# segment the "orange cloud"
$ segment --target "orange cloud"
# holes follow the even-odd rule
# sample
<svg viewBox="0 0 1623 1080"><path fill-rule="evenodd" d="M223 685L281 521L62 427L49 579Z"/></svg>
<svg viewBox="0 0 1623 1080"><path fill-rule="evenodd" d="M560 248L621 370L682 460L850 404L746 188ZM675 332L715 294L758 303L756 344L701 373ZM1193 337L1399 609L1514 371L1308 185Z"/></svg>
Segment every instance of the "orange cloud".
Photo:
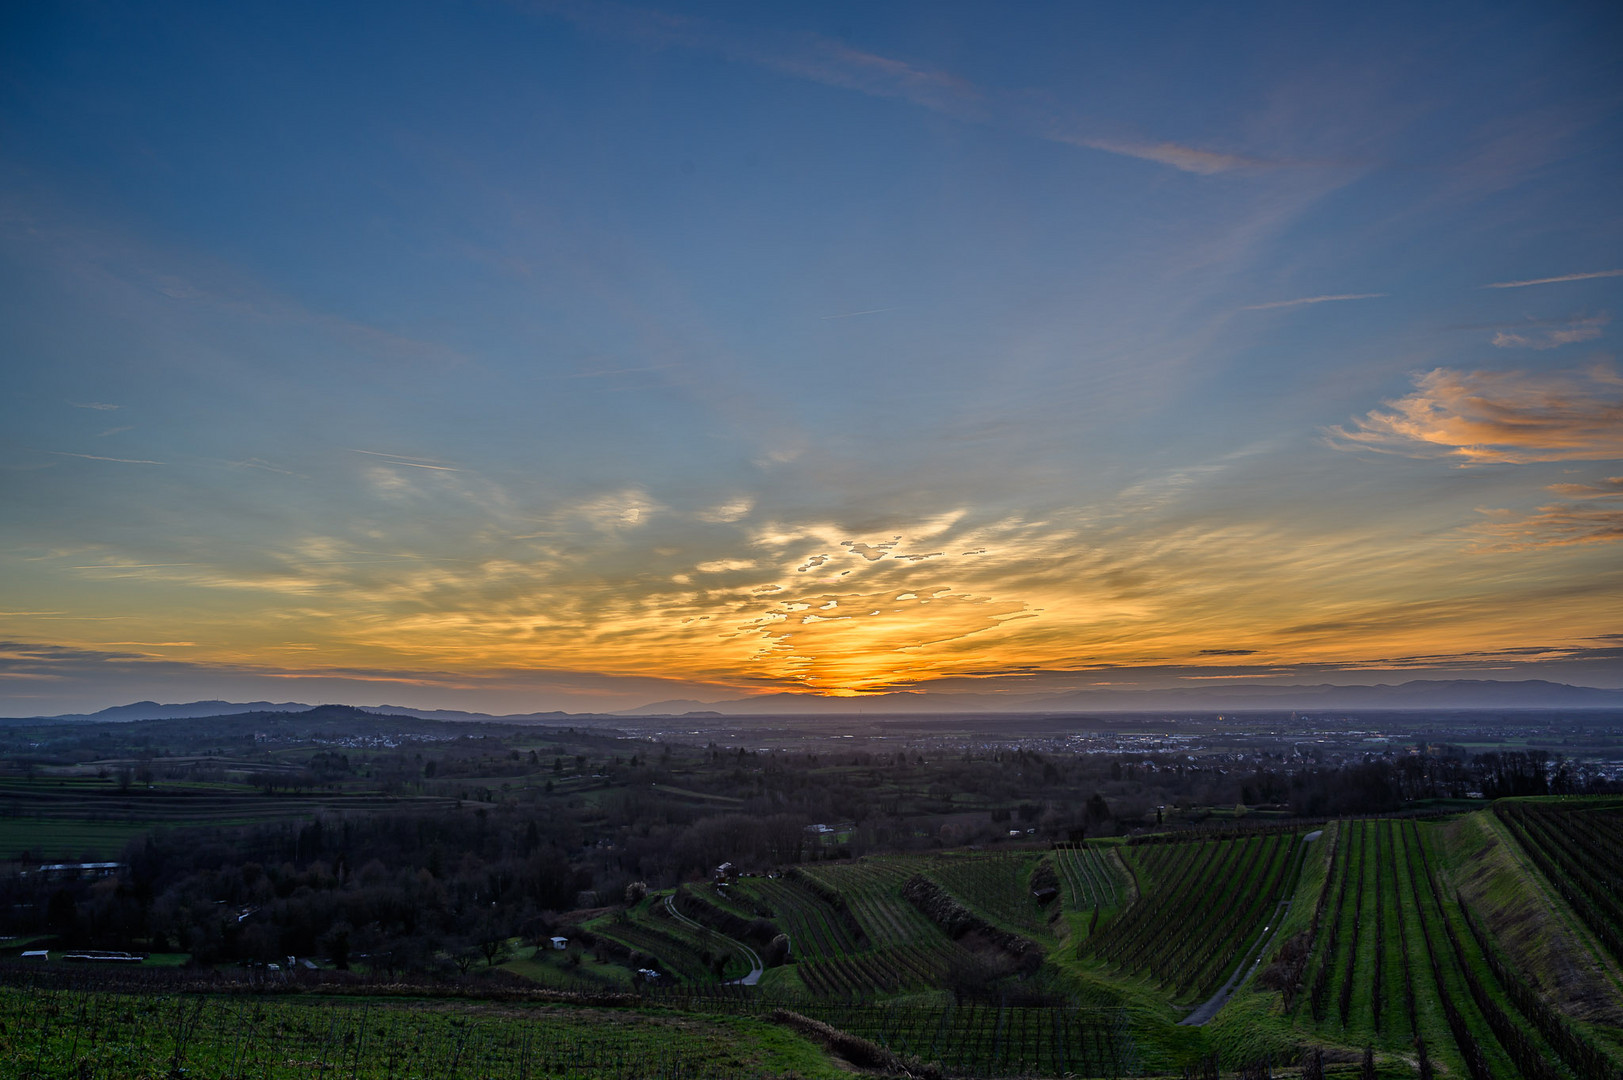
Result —
<svg viewBox="0 0 1623 1080"><path fill-rule="evenodd" d="M1498 549L1517 551L1623 540L1623 505L1612 504L1590 505L1556 504L1542 507L1531 514L1515 518L1501 511L1503 519L1488 522L1477 530L1490 538L1488 546Z"/></svg>
<svg viewBox="0 0 1623 1080"><path fill-rule="evenodd" d="M1467 465L1573 460L1607 460L1623 458L1623 379L1609 369L1599 367L1585 371L1543 373L1462 371L1440 368L1415 377L1416 391L1354 420L1351 428L1338 425L1327 430L1333 444L1346 449L1363 448L1417 457L1454 456Z"/></svg>
<svg viewBox="0 0 1623 1080"><path fill-rule="evenodd" d="M1563 483L1549 485L1548 490L1566 497L1587 500L1579 504L1554 504L1541 507L1532 514L1516 517L1512 511L1491 511L1492 520L1478 527L1476 531L1490 538L1487 547L1513 551L1607 542L1623 539L1623 500L1623 481L1623 477L1610 477L1593 484Z"/></svg>
<svg viewBox="0 0 1623 1080"><path fill-rule="evenodd" d="M1584 498L1597 498L1623 496L1623 477L1610 477L1592 484L1584 484L1564 483L1549 485L1548 490L1567 497Z"/></svg>

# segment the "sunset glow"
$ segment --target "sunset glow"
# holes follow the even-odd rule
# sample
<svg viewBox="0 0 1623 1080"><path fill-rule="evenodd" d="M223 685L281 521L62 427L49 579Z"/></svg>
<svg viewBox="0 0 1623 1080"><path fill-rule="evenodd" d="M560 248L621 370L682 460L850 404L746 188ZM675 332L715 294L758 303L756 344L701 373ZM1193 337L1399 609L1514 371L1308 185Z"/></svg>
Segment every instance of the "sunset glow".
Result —
<svg viewBox="0 0 1623 1080"><path fill-rule="evenodd" d="M335 13L322 5L216 15L32 5L4 36L1 183L0 715L53 714L141 698L328 699L500 711L614 708L785 691L852 696L897 690L1012 694L1254 678L1315 683L1466 677L1623 684L1623 383L1614 318L1623 294L1615 17L1602 7L1271 9L1050 6L693 6L547 3Z"/></svg>

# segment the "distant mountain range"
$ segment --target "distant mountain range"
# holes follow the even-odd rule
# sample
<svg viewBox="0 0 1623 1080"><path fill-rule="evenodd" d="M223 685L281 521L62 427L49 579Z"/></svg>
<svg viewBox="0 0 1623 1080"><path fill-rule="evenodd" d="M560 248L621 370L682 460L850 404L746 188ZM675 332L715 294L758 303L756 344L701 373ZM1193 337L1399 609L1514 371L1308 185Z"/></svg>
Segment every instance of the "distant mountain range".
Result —
<svg viewBox="0 0 1623 1080"><path fill-rule="evenodd" d="M1159 690L1098 690L1056 695L1008 695L903 693L837 698L785 693L709 702L674 699L611 713L570 713L559 711L495 715L455 710L427 710L393 705L361 706L362 712L448 721L525 723L614 719L618 717L682 717L963 713L983 712L1072 713L1184 710L1193 712L1463 709L1623 708L1623 690L1586 687L1544 681L1416 680L1397 685L1289 685L1253 682ZM69 722L199 718L247 713L304 712L313 706L302 703L208 701L172 704L144 701L105 709L95 713L25 718Z"/></svg>
<svg viewBox="0 0 1623 1080"><path fill-rule="evenodd" d="M319 707L297 702L272 703L264 701L236 703L219 700L207 700L187 703L168 704L146 701L112 707L88 714L67 714L45 717L13 718L73 722L129 722L146 720L203 718L255 713L303 713ZM402 716L432 720L482 722L501 721L519 723L589 718L610 718L609 714L571 714L560 711L498 715L452 710L427 710L386 704L376 706L342 707L377 715Z"/></svg>

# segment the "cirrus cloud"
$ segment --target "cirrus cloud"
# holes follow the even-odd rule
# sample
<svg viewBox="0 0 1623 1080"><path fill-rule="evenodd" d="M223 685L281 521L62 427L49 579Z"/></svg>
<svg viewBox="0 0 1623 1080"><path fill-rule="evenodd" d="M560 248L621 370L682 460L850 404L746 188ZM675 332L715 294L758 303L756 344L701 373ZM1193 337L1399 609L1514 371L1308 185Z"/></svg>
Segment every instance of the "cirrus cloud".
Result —
<svg viewBox="0 0 1623 1080"><path fill-rule="evenodd" d="M1602 315L1574 318L1553 326L1543 326L1529 333L1497 331L1490 344L1500 348L1530 348L1536 350L1547 350L1594 339L1600 336L1603 328L1611 321L1608 315Z"/></svg>

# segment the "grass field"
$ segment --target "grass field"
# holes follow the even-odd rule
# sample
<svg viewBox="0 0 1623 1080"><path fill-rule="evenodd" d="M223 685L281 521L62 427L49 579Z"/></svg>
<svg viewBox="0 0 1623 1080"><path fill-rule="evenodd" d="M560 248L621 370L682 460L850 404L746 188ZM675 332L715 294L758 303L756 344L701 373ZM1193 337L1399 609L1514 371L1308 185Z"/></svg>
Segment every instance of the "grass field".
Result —
<svg viewBox="0 0 1623 1080"><path fill-rule="evenodd" d="M88 855L98 859L114 858L129 841L158 828L217 827L248 825L270 821L312 819L323 813L350 813L418 807L453 813L459 804L453 799L430 796L395 797L376 794L308 791L268 794L248 784L189 784L166 782L149 789L138 786L123 791L113 779L78 778L0 779L0 858L15 859L24 852L41 861L71 861Z"/></svg>
<svg viewBox="0 0 1623 1080"><path fill-rule="evenodd" d="M25 853L40 861L103 861L115 859L127 844L149 832L153 825L143 821L113 820L78 820L66 818L0 817L0 859L15 859Z"/></svg>

